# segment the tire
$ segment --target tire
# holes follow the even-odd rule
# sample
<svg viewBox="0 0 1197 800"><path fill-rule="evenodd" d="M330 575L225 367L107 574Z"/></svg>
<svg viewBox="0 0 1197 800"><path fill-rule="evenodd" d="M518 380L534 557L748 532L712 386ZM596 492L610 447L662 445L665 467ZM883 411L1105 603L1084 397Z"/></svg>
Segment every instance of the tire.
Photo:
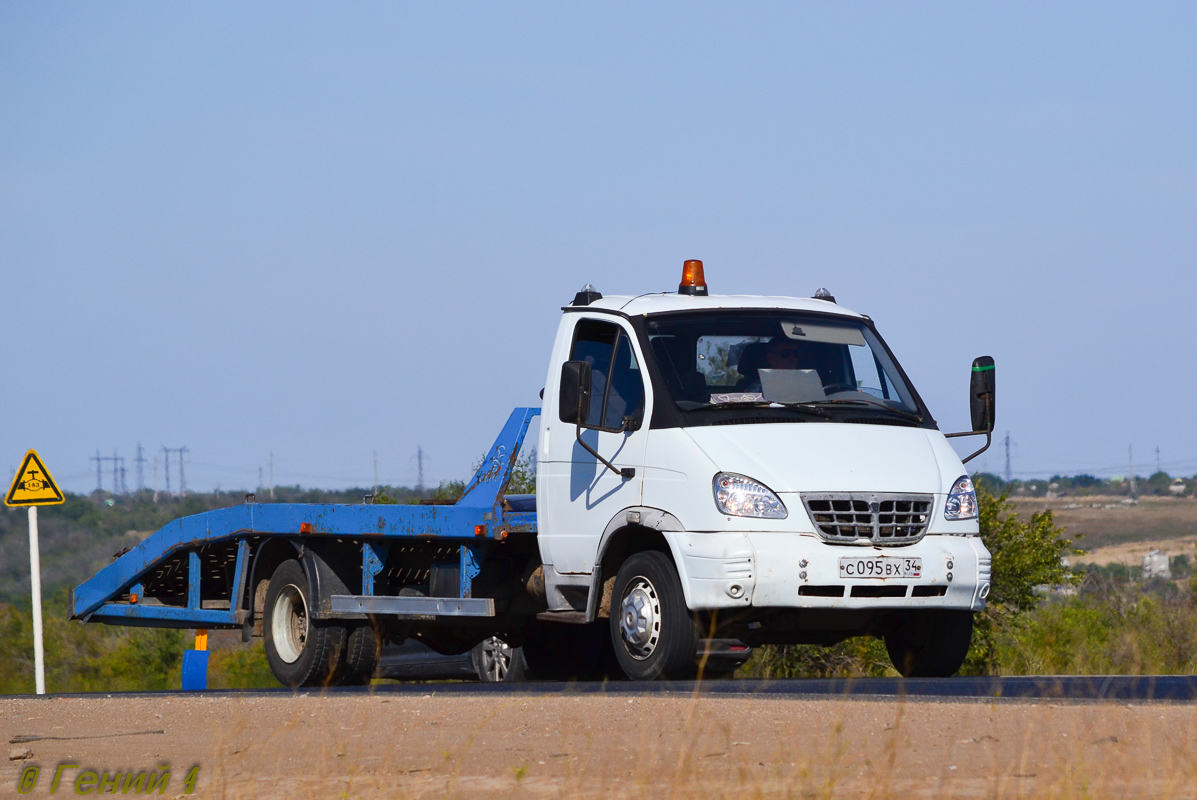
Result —
<svg viewBox="0 0 1197 800"><path fill-rule="evenodd" d="M616 576L610 620L610 636L618 663L629 679L643 681L659 679L687 679L695 674L699 631L686 605L677 571L667 555L653 550L634 554L623 563Z"/></svg>
<svg viewBox="0 0 1197 800"><path fill-rule="evenodd" d="M298 561L289 559L278 566L270 580L265 598L263 631L266 655L272 672L282 685L291 688L303 686L325 686L335 684L347 632L342 625L311 619L309 611L311 604L307 578Z"/></svg>
<svg viewBox="0 0 1197 800"><path fill-rule="evenodd" d="M370 622L356 624L349 628L347 637L343 663L341 668L338 682L342 685L368 685L376 672L381 653L382 640L375 626Z"/></svg>
<svg viewBox="0 0 1197 800"><path fill-rule="evenodd" d="M513 647L498 636L491 636L476 646L473 651L473 660L480 682L517 682L525 680L527 669L522 647Z"/></svg>
<svg viewBox="0 0 1197 800"><path fill-rule="evenodd" d="M973 615L971 611L948 610L933 610L921 612L909 612L885 633L884 639L887 651L895 668L903 677L950 677L956 674L966 658L971 642L973 626Z"/></svg>

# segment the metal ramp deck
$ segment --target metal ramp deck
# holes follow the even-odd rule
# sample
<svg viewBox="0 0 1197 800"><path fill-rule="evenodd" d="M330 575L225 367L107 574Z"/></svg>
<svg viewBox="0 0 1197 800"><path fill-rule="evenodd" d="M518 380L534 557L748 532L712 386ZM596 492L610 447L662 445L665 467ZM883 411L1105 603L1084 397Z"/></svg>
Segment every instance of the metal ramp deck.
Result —
<svg viewBox="0 0 1197 800"><path fill-rule="evenodd" d="M374 581L393 543L414 539L443 541L446 548L455 548L460 562L460 598L470 598L470 583L487 548L513 534L536 533L536 511L513 511L504 501L504 492L531 420L540 413L539 408L515 408L461 498L454 505L298 504L249 502L172 521L71 591L72 619L113 624L190 628L240 628L249 614L243 603L256 546L267 538L280 537L303 541L354 539L360 541L362 553L362 597L374 597ZM217 586L216 597L205 598L205 587Z"/></svg>

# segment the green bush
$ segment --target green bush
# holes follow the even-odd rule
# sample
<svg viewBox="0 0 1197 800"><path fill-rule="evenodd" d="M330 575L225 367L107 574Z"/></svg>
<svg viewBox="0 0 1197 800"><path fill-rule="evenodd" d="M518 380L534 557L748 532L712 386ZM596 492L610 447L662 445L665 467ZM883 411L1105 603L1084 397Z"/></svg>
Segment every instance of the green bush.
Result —
<svg viewBox="0 0 1197 800"><path fill-rule="evenodd" d="M995 661L1001 674L1190 674L1197 670L1197 606L1192 592L1165 592L1170 598L1145 590L1142 584L1114 582L1090 575L1078 596L1048 603L1004 627L994 638Z"/></svg>
<svg viewBox="0 0 1197 800"><path fill-rule="evenodd" d="M123 628L100 625L84 625L68 620L68 594L64 590L43 605L43 634L47 690L54 692L76 692L167 689L179 687L184 635L180 630L144 628ZM0 693L32 693L34 689L34 668L32 616L28 608L5 604L0 611Z"/></svg>
<svg viewBox="0 0 1197 800"><path fill-rule="evenodd" d="M1043 595L1035 591L1038 586L1070 586L1079 583L1080 577L1065 564L1065 557L1079 553L1056 524L1051 510L1035 512L1028 521L1018 516L1006 493L996 496L980 485L977 489L980 536L992 556L991 589L985 610L975 616L973 642L962 672L969 674L988 674L1000 671L996 642L998 632L1008 628L1043 602Z"/></svg>
<svg viewBox="0 0 1197 800"><path fill-rule="evenodd" d="M871 637L856 637L832 646L802 645L767 645L756 649L751 659L739 673L745 677L764 678L828 678L897 676L897 672L892 667L882 640Z"/></svg>
<svg viewBox="0 0 1197 800"><path fill-rule="evenodd" d="M47 691L56 693L180 689L183 651L191 646L191 631L172 629L120 627L69 621L68 594L64 590L43 605L43 634ZM30 608L0 604L0 694L33 693L35 689L32 622ZM208 673L210 688L261 688L278 686L266 662L261 641L251 645L238 645L212 651Z"/></svg>
<svg viewBox="0 0 1197 800"><path fill-rule="evenodd" d="M270 669L261 638L250 643L214 650L210 656L208 675L208 684L210 689L261 688L278 688L279 684Z"/></svg>

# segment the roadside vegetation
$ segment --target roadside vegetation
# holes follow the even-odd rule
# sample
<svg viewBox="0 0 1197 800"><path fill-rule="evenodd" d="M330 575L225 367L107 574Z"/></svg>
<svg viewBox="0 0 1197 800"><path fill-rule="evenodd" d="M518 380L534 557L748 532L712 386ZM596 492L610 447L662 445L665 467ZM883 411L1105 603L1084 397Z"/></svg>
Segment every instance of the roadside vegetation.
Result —
<svg viewBox="0 0 1197 800"><path fill-rule="evenodd" d="M1008 482L993 473L979 473L974 476L974 482L998 494L1006 494L1014 498L1033 497L1051 499L1062 497L1080 498L1097 496L1104 497L1130 496L1191 497L1197 489L1197 477L1175 477L1163 471L1158 471L1148 476L1134 476L1133 480L1126 475L1101 478L1086 474L1070 476L1055 475L1046 479L1013 479Z"/></svg>
<svg viewBox="0 0 1197 800"><path fill-rule="evenodd" d="M182 651L192 646L194 631L85 625L68 620L68 593L64 590L43 601L43 627L47 690L54 693L178 689L181 684ZM20 605L10 604L0 605L0 694L32 693L34 689L33 640L29 602ZM278 685L268 667L260 640L251 645L236 645L214 649L210 658L209 681L210 688L233 688L274 687Z"/></svg>

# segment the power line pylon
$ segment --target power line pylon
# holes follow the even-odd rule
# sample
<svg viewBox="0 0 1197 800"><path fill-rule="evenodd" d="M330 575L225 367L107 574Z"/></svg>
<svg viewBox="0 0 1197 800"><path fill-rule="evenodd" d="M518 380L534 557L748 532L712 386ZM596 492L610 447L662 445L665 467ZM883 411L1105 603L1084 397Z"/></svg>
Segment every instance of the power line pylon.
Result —
<svg viewBox="0 0 1197 800"><path fill-rule="evenodd" d="M422 450L422 446L418 446L417 455L418 478L417 483L417 490L422 492L425 488L424 469L424 454Z"/></svg>
<svg viewBox="0 0 1197 800"><path fill-rule="evenodd" d="M1005 482L1009 484L1012 480L1011 463L1011 442L1009 432L1007 432L1004 439L1005 453Z"/></svg>
<svg viewBox="0 0 1197 800"><path fill-rule="evenodd" d="M138 441L137 448L137 455L135 459L137 480L137 491L139 492L145 489L144 472L144 466L147 460L144 456L142 445Z"/></svg>

